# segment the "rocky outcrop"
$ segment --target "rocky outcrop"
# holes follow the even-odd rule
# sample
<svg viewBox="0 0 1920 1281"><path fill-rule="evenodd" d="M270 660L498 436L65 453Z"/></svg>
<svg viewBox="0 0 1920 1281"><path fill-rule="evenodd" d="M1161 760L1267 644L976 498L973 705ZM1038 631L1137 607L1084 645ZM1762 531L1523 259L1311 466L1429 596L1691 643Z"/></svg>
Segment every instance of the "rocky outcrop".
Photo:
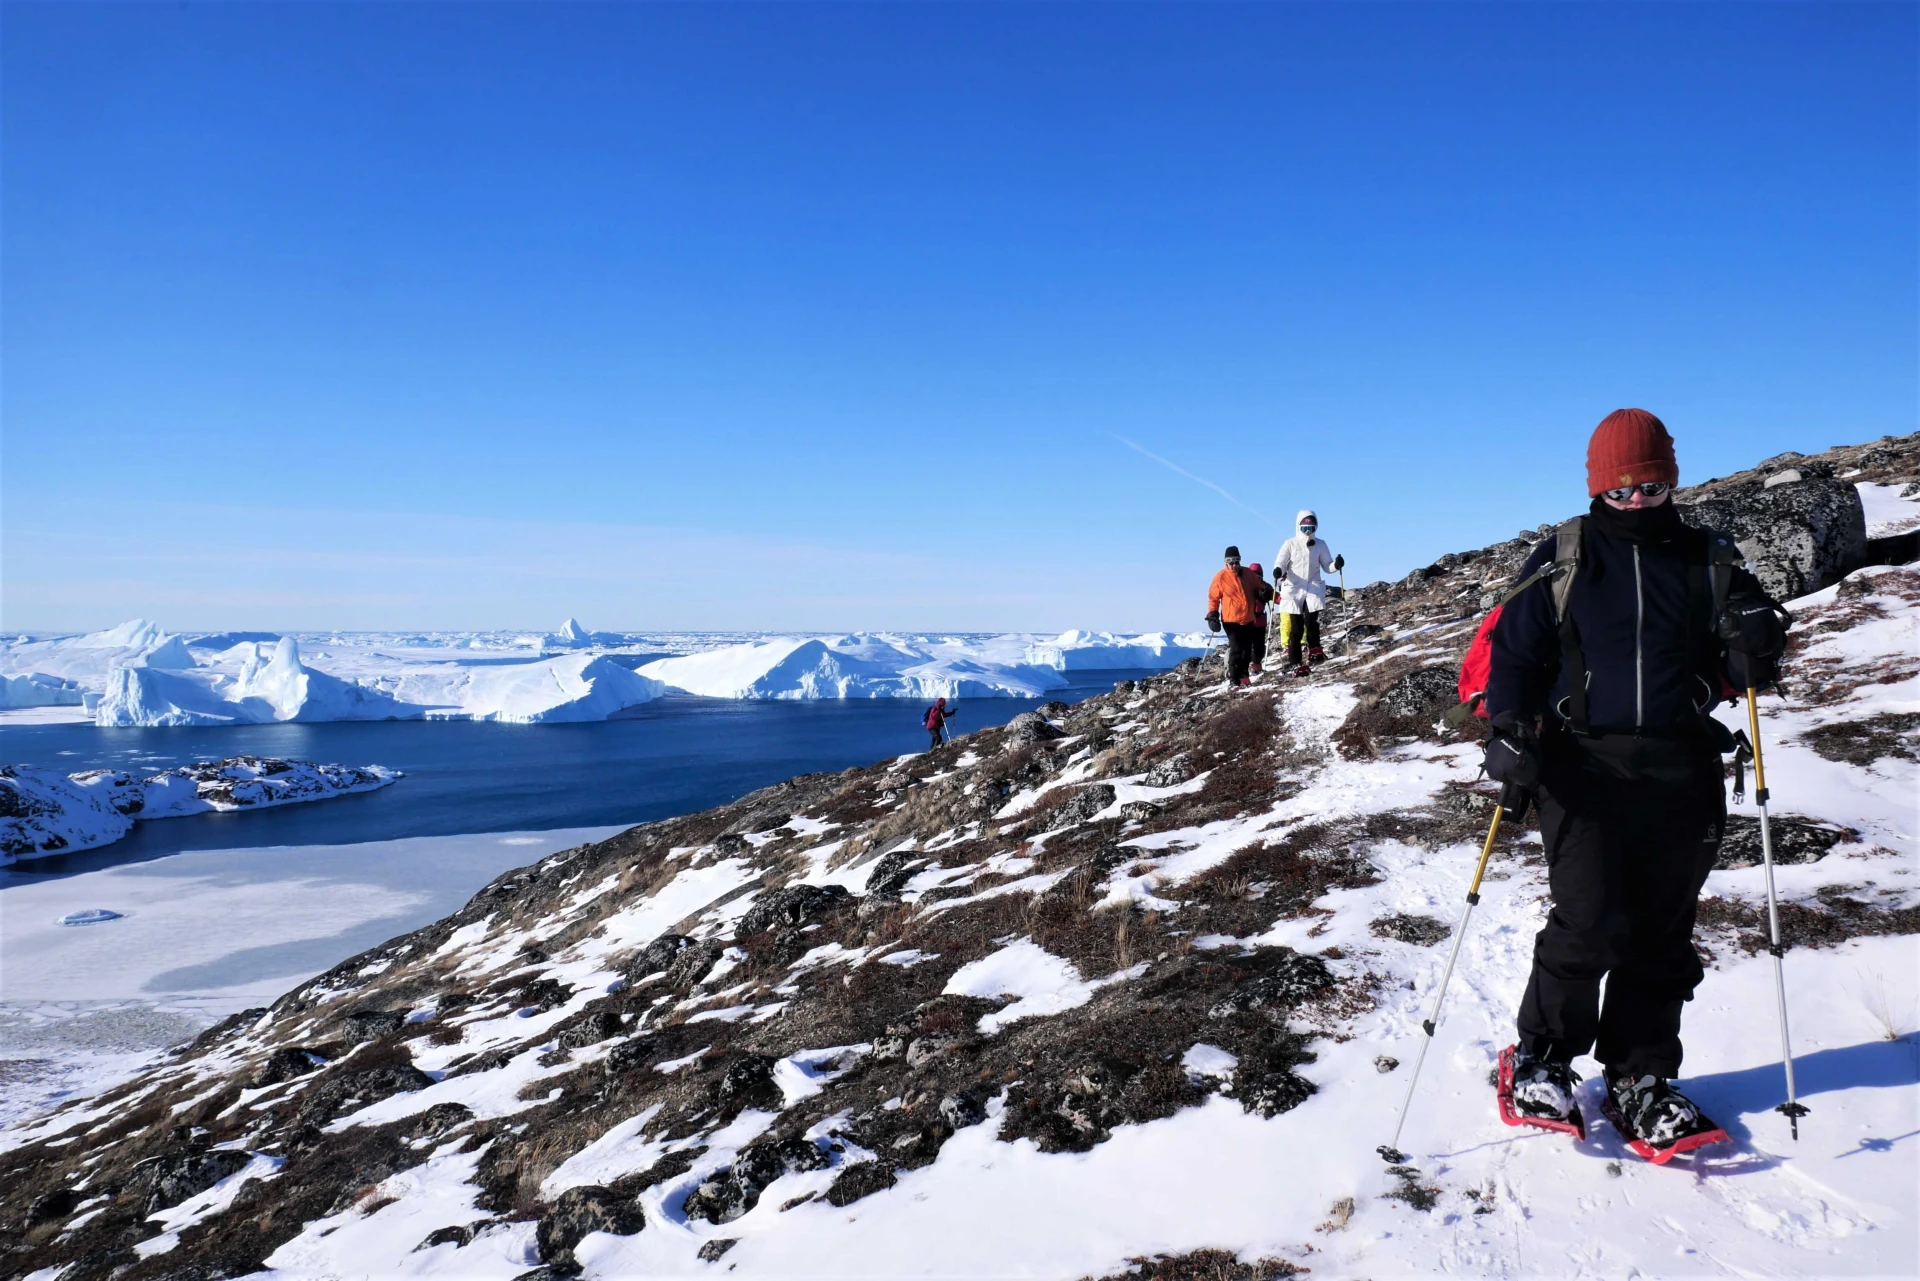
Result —
<svg viewBox="0 0 1920 1281"><path fill-rule="evenodd" d="M1688 522L1730 534L1744 555L1748 567L1775 599L1789 600L1828 586L1868 561L1864 511L1854 483L1834 477L1831 464L1797 461L1758 476L1748 474L1677 492L1676 497Z"/></svg>

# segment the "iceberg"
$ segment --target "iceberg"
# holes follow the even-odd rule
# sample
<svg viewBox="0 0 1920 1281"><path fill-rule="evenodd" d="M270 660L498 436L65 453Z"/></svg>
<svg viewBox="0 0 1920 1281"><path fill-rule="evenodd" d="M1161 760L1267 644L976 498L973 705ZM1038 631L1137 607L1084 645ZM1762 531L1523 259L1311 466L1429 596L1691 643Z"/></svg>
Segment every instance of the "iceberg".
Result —
<svg viewBox="0 0 1920 1281"><path fill-rule="evenodd" d="M592 635L583 628L577 619L569 617L559 631L544 638L546 645L557 648L583 648L594 644Z"/></svg>
<svg viewBox="0 0 1920 1281"><path fill-rule="evenodd" d="M1055 669L1021 661L1001 661L966 641L915 642L889 636L859 634L828 639L791 637L749 642L647 663L638 672L673 689L705 697L742 699L1037 697L1066 683Z"/></svg>
<svg viewBox="0 0 1920 1281"><path fill-rule="evenodd" d="M112 669L138 667L165 670L193 669L195 662L181 637L164 631L151 621L136 619L102 632L40 640L21 639L0 644L0 675L43 675L74 682L87 689L102 690Z"/></svg>
<svg viewBox="0 0 1920 1281"><path fill-rule="evenodd" d="M55 706L78 706L83 704L83 689L75 682L37 672L22 675L0 677L0 710Z"/></svg>
<svg viewBox="0 0 1920 1281"><path fill-rule="evenodd" d="M93 709L97 727L162 727L419 718L425 709L406 707L386 693L343 680L302 664L296 639L282 636L264 657L259 643L241 643L219 655L215 665L182 671L127 665L109 670L105 693ZM226 667L237 660L237 671Z"/></svg>
<svg viewBox="0 0 1920 1281"><path fill-rule="evenodd" d="M397 699L420 707L430 719L458 719L531 724L603 720L664 694L666 686L603 655L573 654L542 660L473 665L450 663L381 680Z"/></svg>
<svg viewBox="0 0 1920 1281"><path fill-rule="evenodd" d="M1063 671L1170 668L1187 658L1200 656L1206 651L1206 634L1197 632L1178 635L1165 632L1126 636L1105 632L1070 630L1051 640L1038 642L1028 647L1027 656L1029 662Z"/></svg>

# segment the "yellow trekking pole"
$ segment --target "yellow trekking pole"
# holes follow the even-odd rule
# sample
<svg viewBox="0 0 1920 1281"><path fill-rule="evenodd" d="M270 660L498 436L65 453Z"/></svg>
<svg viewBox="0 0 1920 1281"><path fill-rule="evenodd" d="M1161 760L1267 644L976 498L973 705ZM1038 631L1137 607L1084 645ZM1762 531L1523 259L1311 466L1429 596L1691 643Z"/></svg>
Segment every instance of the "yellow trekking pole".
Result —
<svg viewBox="0 0 1920 1281"><path fill-rule="evenodd" d="M1496 806L1466 898L1466 903L1434 1001L1431 1014L1423 1023L1425 1038L1420 1048L1391 1142L1376 1148L1377 1152L1390 1164L1402 1164L1408 1159L1398 1146L1428 1049L1432 1043L1440 1017L1446 990L1458 959L1472 913L1479 902L1479 891L1504 814L1510 811L1518 818L1523 814L1528 801L1526 792L1509 784L1503 787L1500 799Z"/></svg>
<svg viewBox="0 0 1920 1281"><path fill-rule="evenodd" d="M1774 961L1781 1044L1788 1100L1776 1108L1788 1118L1793 1139L1798 1142L1798 1119L1810 1111L1797 1101L1797 1090L1790 1038L1784 982L1783 947L1779 918L1768 810L1769 792L1765 781L1755 687L1746 687L1750 743L1740 745L1740 749L1750 753L1755 777L1754 799L1759 812L1762 848L1767 892L1770 936L1769 950ZM1740 800L1741 785L1736 765L1735 800Z"/></svg>

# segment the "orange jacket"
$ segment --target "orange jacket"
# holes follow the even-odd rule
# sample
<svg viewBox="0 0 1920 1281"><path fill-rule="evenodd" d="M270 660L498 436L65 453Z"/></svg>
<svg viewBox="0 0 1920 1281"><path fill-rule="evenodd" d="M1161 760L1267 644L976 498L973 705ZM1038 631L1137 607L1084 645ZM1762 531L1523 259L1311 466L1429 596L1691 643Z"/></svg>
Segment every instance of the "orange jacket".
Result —
<svg viewBox="0 0 1920 1281"><path fill-rule="evenodd" d="M1208 599L1209 612L1218 611L1224 623L1251 624L1257 620L1259 607L1250 590L1250 571L1225 565L1213 578L1209 588Z"/></svg>

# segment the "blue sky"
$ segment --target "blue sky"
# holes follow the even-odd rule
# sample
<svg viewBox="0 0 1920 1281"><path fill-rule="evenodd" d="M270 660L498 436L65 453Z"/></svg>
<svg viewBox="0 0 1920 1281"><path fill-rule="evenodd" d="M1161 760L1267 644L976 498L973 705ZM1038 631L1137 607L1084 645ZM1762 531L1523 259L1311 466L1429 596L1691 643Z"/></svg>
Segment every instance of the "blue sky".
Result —
<svg viewBox="0 0 1920 1281"><path fill-rule="evenodd" d="M1917 427L1916 8L1911 5L6 5L2 11L3 626L81 629L144 614L172 627L550 627L572 613L594 628L1190 628L1225 542L1265 561L1302 505L1364 582L1577 510L1590 426L1620 404L1650 407L1676 432L1684 479ZM1228 491L1239 505L1146 457L1150 452Z"/></svg>

